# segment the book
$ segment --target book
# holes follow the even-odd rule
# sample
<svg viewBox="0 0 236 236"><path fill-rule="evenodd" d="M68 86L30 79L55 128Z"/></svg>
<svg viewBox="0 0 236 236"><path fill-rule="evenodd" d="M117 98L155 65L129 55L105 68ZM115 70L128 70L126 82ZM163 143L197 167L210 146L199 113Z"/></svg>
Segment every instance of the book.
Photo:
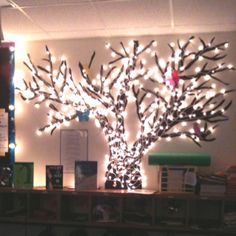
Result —
<svg viewBox="0 0 236 236"><path fill-rule="evenodd" d="M196 183L196 172L194 167L186 166L164 166L160 168L159 177L159 185L161 192L194 192L195 187Z"/></svg>
<svg viewBox="0 0 236 236"><path fill-rule="evenodd" d="M75 161L75 189L78 190L93 189L97 189L97 161Z"/></svg>
<svg viewBox="0 0 236 236"><path fill-rule="evenodd" d="M62 189L63 187L63 166L61 165L46 165L46 188L49 189Z"/></svg>
<svg viewBox="0 0 236 236"><path fill-rule="evenodd" d="M13 181L13 169L12 165L5 164L5 165L0 166L0 187L12 187Z"/></svg>
<svg viewBox="0 0 236 236"><path fill-rule="evenodd" d="M34 163L32 162L15 162L13 166L14 177L13 180L14 186L15 188L19 188L28 189L33 188L33 183L34 167Z"/></svg>

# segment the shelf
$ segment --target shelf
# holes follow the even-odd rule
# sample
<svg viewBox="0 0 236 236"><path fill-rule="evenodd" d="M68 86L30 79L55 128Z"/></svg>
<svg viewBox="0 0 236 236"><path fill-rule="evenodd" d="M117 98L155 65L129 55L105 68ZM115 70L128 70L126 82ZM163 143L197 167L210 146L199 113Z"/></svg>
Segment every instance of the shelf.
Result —
<svg viewBox="0 0 236 236"><path fill-rule="evenodd" d="M73 189L66 188L59 190L49 190L41 187L32 189L18 189L4 188L0 189L0 223L38 224L79 227L86 228L135 229L154 231L192 233L206 233L210 235L235 235L236 231L236 197L231 196L217 197L211 196L207 197L203 197L192 194L158 193L153 190L137 190L132 191L124 190L104 190L106 189L76 191Z"/></svg>

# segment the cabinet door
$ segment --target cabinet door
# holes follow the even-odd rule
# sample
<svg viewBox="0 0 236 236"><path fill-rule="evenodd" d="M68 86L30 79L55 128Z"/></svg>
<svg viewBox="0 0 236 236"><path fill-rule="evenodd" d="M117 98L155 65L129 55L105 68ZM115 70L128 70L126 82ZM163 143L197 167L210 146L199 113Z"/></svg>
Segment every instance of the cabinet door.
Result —
<svg viewBox="0 0 236 236"><path fill-rule="evenodd" d="M60 195L52 192L50 192L44 191L46 192L34 193L30 193L29 210L29 222L54 222L59 220L60 200Z"/></svg>
<svg viewBox="0 0 236 236"><path fill-rule="evenodd" d="M65 222L78 223L87 223L89 222L90 204L90 199L88 194L76 193L74 194L63 194L61 197L61 220Z"/></svg>
<svg viewBox="0 0 236 236"><path fill-rule="evenodd" d="M225 230L231 232L232 230L235 234L236 236L236 198L232 198L224 201L223 221L223 225Z"/></svg>
<svg viewBox="0 0 236 236"><path fill-rule="evenodd" d="M222 226L222 200L210 199L205 198L203 199L196 199L191 201L190 207L189 220L189 224L192 226L196 226L202 228L209 228L209 229L213 228L217 228Z"/></svg>
<svg viewBox="0 0 236 236"><path fill-rule="evenodd" d="M151 196L135 195L131 195L123 198L123 204L122 219L124 223L131 224L147 225L151 225L153 220L152 209L153 211L153 199Z"/></svg>
<svg viewBox="0 0 236 236"><path fill-rule="evenodd" d="M93 195L92 198L92 207L91 212L92 218L92 222L105 223L109 222L110 223L121 222L121 197L112 195L106 195L100 194L102 195Z"/></svg>
<svg viewBox="0 0 236 236"><path fill-rule="evenodd" d="M181 199L173 197L174 198L157 198L156 201L156 210L155 215L156 223L157 225L178 226L182 226L186 225L187 219L187 200L185 199Z"/></svg>
<svg viewBox="0 0 236 236"><path fill-rule="evenodd" d="M26 218L27 208L27 195L26 193L8 192L3 192L1 193L0 194L0 221L4 221L21 222L25 222Z"/></svg>

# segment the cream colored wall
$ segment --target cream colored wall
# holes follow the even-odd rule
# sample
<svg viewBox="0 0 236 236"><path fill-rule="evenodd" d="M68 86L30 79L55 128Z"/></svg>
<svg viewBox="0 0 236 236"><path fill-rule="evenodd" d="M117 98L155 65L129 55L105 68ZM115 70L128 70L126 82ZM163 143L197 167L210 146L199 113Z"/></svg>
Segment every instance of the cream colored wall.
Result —
<svg viewBox="0 0 236 236"><path fill-rule="evenodd" d="M33 161L35 169L34 180L35 186L45 186L45 164L59 164L60 158L60 130L58 130L52 135L37 136L35 132L37 128L47 123L47 110L43 107L39 110L35 108L32 103L26 104L16 94L16 140L17 144L16 161ZM93 39L79 39L63 40L43 41L27 42L20 48L18 52L23 49L30 54L34 62L38 64L41 63L41 58L45 55L44 46L48 45L56 57L64 55L68 58L68 62L72 69L75 77L80 78L79 70L77 66L79 61L87 64L94 49L96 52L96 57L94 63L95 67L105 62L110 59L108 51L105 48L105 42L108 41L118 46L120 40L127 44L131 38L97 38ZM179 139L175 139L171 142L163 141L157 142L154 148L149 152L206 152L210 154L212 158L212 166L206 170L220 170L225 168L230 165L236 165L236 144L235 140L236 130L236 106L234 102L228 114L231 119L226 123L221 123L215 134L217 139L213 142L209 143L202 143L202 148L198 147L190 141ZM98 182L99 186L103 187L105 170L104 165L104 156L107 152L107 146L102 131L96 128L93 120L83 123L73 122L69 128L78 129L88 129L89 135L89 160L97 160L99 165L98 172ZM227 62L236 65L236 31L229 33L225 33L205 34L200 36L206 41L216 35L217 42L230 41L230 46L227 52L228 53ZM187 40L190 35L167 35L163 36L136 37L142 44L148 42L152 39L157 40L158 44L157 49L164 58L170 52L167 43L180 39ZM157 168L152 166L148 166L147 157L143 159L143 167L147 177L147 189L157 189ZM236 72L227 72L222 75L226 81L230 82L233 88L236 88ZM26 67L23 66L22 57L17 55L16 71L22 70L27 73ZM66 174L64 177L64 185L73 185L73 175ZM235 101L236 93L232 93L227 97Z"/></svg>

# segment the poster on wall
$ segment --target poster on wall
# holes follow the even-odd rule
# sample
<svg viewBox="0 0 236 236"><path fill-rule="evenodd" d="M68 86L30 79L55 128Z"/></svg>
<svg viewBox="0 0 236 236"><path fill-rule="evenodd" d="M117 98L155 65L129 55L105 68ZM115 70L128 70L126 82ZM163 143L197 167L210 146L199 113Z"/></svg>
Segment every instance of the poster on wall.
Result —
<svg viewBox="0 0 236 236"><path fill-rule="evenodd" d="M83 129L77 130L78 129L73 130L69 130L65 129L66 130L61 130L60 135L60 164L63 165L63 169L64 173L74 173L75 161L79 160L83 161L88 160L88 130L81 130Z"/></svg>
<svg viewBox="0 0 236 236"><path fill-rule="evenodd" d="M15 64L14 54L15 48L15 44L12 42L2 42L0 45L0 157L5 157L0 159L0 165L6 164L5 165L14 163L15 151L14 147L15 141L15 124L14 101L14 92L15 90L13 80ZM9 144L13 144L13 148L9 148Z"/></svg>
<svg viewBox="0 0 236 236"><path fill-rule="evenodd" d="M0 156L5 156L5 153L8 152L8 113L4 111L6 110L4 109L0 109Z"/></svg>

